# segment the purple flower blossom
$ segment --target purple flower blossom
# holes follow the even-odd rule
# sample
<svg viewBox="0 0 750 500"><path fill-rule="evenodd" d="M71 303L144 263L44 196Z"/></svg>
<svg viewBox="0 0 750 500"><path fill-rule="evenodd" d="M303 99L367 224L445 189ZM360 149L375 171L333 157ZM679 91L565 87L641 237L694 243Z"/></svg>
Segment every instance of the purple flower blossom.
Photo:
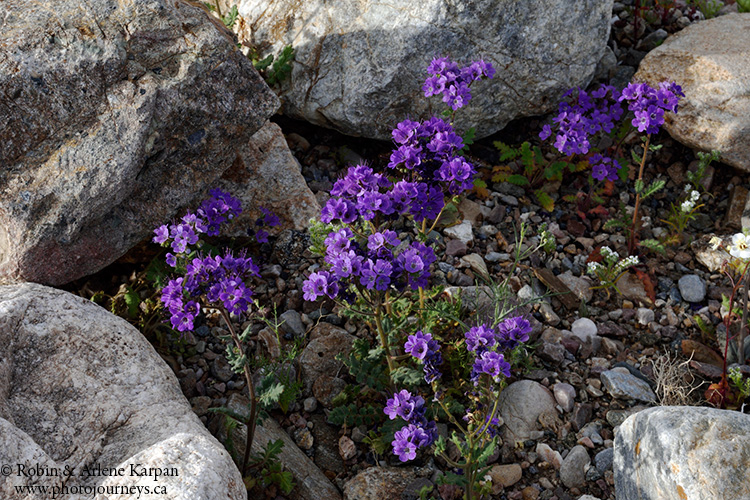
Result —
<svg viewBox="0 0 750 500"><path fill-rule="evenodd" d="M169 229L166 225L162 225L154 231L155 235L152 241L158 244L163 244L169 237Z"/></svg>
<svg viewBox="0 0 750 500"><path fill-rule="evenodd" d="M326 295L331 298L335 298L338 294L339 288L335 278L334 279L328 271L320 271L311 274L303 283L303 296L306 301L315 301L319 297Z"/></svg>
<svg viewBox="0 0 750 500"><path fill-rule="evenodd" d="M423 334L420 330L414 335L409 335L404 347L406 352L420 361L424 360L428 353L432 350L435 350L430 348L438 344L433 340L430 333Z"/></svg>
<svg viewBox="0 0 750 500"><path fill-rule="evenodd" d="M529 334L532 330L531 324L521 316L507 318L497 326L497 335L500 346L504 349L514 349L519 343L527 342L529 338Z"/></svg>
<svg viewBox="0 0 750 500"><path fill-rule="evenodd" d="M425 97L429 97L443 94L443 102L447 103L454 111L465 105L471 98L471 93L469 87L472 83L485 77L494 78L495 71L491 64L482 60L476 61L465 67L461 68L447 57L433 59L427 69L430 75L425 81L423 88Z"/></svg>
<svg viewBox="0 0 750 500"><path fill-rule="evenodd" d="M420 395L413 396L408 390L404 389L397 393L394 393L394 397L387 400L384 412L392 421L398 416L408 422L417 421L423 418L424 412L424 400Z"/></svg>
<svg viewBox="0 0 750 500"><path fill-rule="evenodd" d="M433 433L420 426L412 424L408 424L394 434L394 440L392 443L394 454L398 456L401 461L404 462L414 459L416 456L416 450L423 447L431 445L435 438Z"/></svg>
<svg viewBox="0 0 750 500"><path fill-rule="evenodd" d="M612 181L617 180L619 171L621 167L617 161L597 153L588 160L592 167L592 177L597 180L602 181L606 179Z"/></svg>
<svg viewBox="0 0 750 500"><path fill-rule="evenodd" d="M481 325L472 328L467 332L465 334L466 346L469 351L478 355L482 352L491 348L496 345L495 331L487 325Z"/></svg>
<svg viewBox="0 0 750 500"><path fill-rule="evenodd" d="M496 381L502 373L505 377L510 377L510 364L505 361L503 354L493 351L485 351L478 357L477 357L473 366L472 375L472 379L477 386L479 376L483 374L487 374Z"/></svg>

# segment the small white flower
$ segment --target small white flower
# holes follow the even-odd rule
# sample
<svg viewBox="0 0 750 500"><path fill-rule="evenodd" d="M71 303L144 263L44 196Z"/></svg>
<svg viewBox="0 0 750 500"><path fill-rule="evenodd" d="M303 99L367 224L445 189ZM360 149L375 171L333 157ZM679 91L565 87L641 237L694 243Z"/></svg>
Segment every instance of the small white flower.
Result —
<svg viewBox="0 0 750 500"><path fill-rule="evenodd" d="M590 274L596 274L597 269L601 267L599 263L595 262L592 261L587 264L587 272Z"/></svg>
<svg viewBox="0 0 750 500"><path fill-rule="evenodd" d="M721 246L722 242L722 241L719 237L715 236L710 239L709 244L712 250L716 250Z"/></svg>
<svg viewBox="0 0 750 500"><path fill-rule="evenodd" d="M700 195L698 191L693 190L690 195L690 200L694 202L695 202L699 199Z"/></svg>
<svg viewBox="0 0 750 500"><path fill-rule="evenodd" d="M687 194L688 193L690 192L692 188L690 184L686 184L684 190Z"/></svg>
<svg viewBox="0 0 750 500"><path fill-rule="evenodd" d="M745 260L750 258L750 238L746 237L743 233L736 233L732 238L732 245L729 250L730 255L737 258Z"/></svg>
<svg viewBox="0 0 750 500"><path fill-rule="evenodd" d="M684 213L688 213L692 211L694 207L695 203L691 200L685 200L681 205L681 211Z"/></svg>

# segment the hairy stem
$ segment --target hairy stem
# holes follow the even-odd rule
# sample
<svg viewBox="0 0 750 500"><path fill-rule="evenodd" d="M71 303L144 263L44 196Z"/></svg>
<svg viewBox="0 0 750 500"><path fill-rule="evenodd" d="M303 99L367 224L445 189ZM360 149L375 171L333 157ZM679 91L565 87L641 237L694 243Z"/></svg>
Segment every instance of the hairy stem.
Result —
<svg viewBox="0 0 750 500"><path fill-rule="evenodd" d="M636 192L636 197L629 245L629 253L632 255L635 249L636 238L636 234L638 230L638 225L639 219L638 217L641 200L641 194ZM637 180L642 181L645 164L648 153L650 140L650 134L647 134Z"/></svg>

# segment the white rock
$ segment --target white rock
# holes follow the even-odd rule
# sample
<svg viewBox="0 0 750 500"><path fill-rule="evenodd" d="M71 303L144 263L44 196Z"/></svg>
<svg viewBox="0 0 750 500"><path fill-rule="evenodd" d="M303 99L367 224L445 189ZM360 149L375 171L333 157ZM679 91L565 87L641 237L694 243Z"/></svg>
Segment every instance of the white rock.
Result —
<svg viewBox="0 0 750 500"><path fill-rule="evenodd" d="M657 407L638 412L621 424L615 438L614 473L616 497L625 499L662 500L685 500L748 499L750 495L750 416L739 412L700 407Z"/></svg>
<svg viewBox="0 0 750 500"><path fill-rule="evenodd" d="M587 318L579 318L572 324L571 329L573 335L577 337L584 342L596 336L598 329L595 323L591 319Z"/></svg>
<svg viewBox="0 0 750 500"><path fill-rule="evenodd" d="M464 221L459 224L449 227L443 230L445 235L459 240L468 245L469 243L473 241L473 235L472 226L469 221Z"/></svg>
<svg viewBox="0 0 750 500"><path fill-rule="evenodd" d="M181 392L176 378L153 348L135 328L92 302L66 292L34 284L0 287L0 464L38 464L59 470L103 467L126 470L123 476L73 475L64 479L69 488L102 485L165 487L164 499L212 500L217 498L246 499L246 492L239 472L227 452L199 421ZM0 482L0 498L19 498L13 487L38 483L38 478L18 476ZM133 470L141 471L142 467L159 469L160 476L131 474ZM131 494L111 494L107 498L124 500L132 498Z"/></svg>

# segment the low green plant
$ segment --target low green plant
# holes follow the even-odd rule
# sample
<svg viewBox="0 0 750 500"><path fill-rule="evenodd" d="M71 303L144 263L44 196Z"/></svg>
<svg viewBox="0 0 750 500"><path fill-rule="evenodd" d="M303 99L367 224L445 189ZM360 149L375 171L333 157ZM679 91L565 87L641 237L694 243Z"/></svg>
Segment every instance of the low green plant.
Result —
<svg viewBox="0 0 750 500"><path fill-rule="evenodd" d="M742 13L743 12L750 12L750 0L736 0L736 2L738 6L738 11Z"/></svg>
<svg viewBox="0 0 750 500"><path fill-rule="evenodd" d="M294 59L294 48L290 45L286 45L276 57L272 53L260 60L256 52L251 51L249 56L254 66L261 74L270 87L278 85L290 76Z"/></svg>
<svg viewBox="0 0 750 500"><path fill-rule="evenodd" d="M600 288L606 290L608 299L610 296L610 288L620 293L616 283L622 278L629 268L639 263L638 257L632 256L621 259L618 253L605 246L600 248L600 254L602 258L601 262L592 261L587 264L587 272L593 275L599 280L600 284L592 288Z"/></svg>
<svg viewBox="0 0 750 500"><path fill-rule="evenodd" d="M736 366L728 369L727 375L731 383L734 387L740 401L750 397L750 378L745 378L740 369Z"/></svg>
<svg viewBox="0 0 750 500"><path fill-rule="evenodd" d="M706 19L711 19L717 16L720 10L724 7L724 3L720 0L688 0L687 4L701 11Z"/></svg>
<svg viewBox="0 0 750 500"><path fill-rule="evenodd" d="M554 210L554 200L544 188L555 182L561 181L564 171L576 172L576 164L566 161L548 161L538 146L533 146L528 142L524 142L518 147L512 147L500 141L494 141L494 145L500 152L499 162L505 162L517 160L521 163L520 171L513 173L502 167L495 169L491 182L508 182L515 185L530 189L544 210L549 211Z"/></svg>

